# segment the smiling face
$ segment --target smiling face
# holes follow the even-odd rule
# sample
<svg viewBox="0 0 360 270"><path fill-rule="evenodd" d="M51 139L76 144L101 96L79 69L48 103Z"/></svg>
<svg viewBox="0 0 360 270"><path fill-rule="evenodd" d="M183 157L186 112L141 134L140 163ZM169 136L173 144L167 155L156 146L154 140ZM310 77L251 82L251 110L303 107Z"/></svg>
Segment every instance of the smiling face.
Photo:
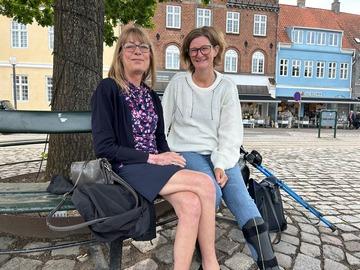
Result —
<svg viewBox="0 0 360 270"><path fill-rule="evenodd" d="M150 45L142 42L137 39L131 37L123 44L121 51L121 60L124 67L124 70L127 78L139 75L143 75L149 70L150 64L150 60L151 54Z"/></svg>
<svg viewBox="0 0 360 270"><path fill-rule="evenodd" d="M214 59L216 56L218 52L218 46L212 46L208 38L204 36L200 36L200 37L195 38L191 41L188 52L190 57L190 59L195 69L195 71L202 71L215 68L214 67Z"/></svg>

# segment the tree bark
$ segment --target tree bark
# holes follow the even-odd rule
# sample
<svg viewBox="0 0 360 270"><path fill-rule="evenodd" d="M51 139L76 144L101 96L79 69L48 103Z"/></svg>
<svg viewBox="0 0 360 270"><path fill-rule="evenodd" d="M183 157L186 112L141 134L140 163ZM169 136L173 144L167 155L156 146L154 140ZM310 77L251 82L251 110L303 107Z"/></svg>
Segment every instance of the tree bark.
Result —
<svg viewBox="0 0 360 270"><path fill-rule="evenodd" d="M102 77L103 61L103 39L104 17L104 0L56 0L54 8L55 15L54 28L53 83L53 91L52 111L85 111L90 110L90 99L93 92ZM64 176L68 176L71 162L76 161L85 160L93 158L92 143L90 134L63 134L61 135L51 135L49 142L48 160L46 170L46 178L59 174Z"/></svg>

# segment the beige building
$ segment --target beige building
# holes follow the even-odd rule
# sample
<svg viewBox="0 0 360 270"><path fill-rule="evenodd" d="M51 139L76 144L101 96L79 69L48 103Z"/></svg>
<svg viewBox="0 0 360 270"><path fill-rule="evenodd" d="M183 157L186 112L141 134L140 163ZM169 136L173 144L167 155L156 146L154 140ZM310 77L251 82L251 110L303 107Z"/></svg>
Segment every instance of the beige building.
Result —
<svg viewBox="0 0 360 270"><path fill-rule="evenodd" d="M53 27L41 27L36 22L30 25L24 25L4 16L0 16L0 100L9 100L14 106L13 81L13 68L15 65L15 72L17 109L22 110L50 110L50 103L52 96L52 66L53 60L52 53L54 36ZM105 78L112 59L113 49L104 45L104 76Z"/></svg>

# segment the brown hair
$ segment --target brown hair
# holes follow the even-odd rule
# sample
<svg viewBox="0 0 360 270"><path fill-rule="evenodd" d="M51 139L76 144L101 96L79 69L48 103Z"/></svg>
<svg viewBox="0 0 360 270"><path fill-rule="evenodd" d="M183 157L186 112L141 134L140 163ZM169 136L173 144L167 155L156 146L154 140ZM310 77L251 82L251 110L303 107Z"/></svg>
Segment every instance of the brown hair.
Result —
<svg viewBox="0 0 360 270"><path fill-rule="evenodd" d="M184 39L181 50L181 57L184 62L188 65L189 70L193 73L195 70L195 68L191 61L189 54L189 47L191 42L196 38L203 36L207 38L210 42L213 47L218 46L219 50L217 55L214 59L214 66L221 64L224 50L226 43L222 32L217 30L213 27L204 26L204 27L194 29L188 33Z"/></svg>
<svg viewBox="0 0 360 270"><path fill-rule="evenodd" d="M151 82L152 89L155 85L156 77L155 56L154 55L153 47L149 38L141 29L135 26L131 26L124 29L120 35L118 39L109 72L108 73L108 77L114 79L117 84L120 88L122 90L126 92L128 91L128 82L125 76L124 66L121 59L122 55L122 46L132 38L137 40L142 43L150 44L150 63L149 68L143 75L142 80L143 82L150 78Z"/></svg>

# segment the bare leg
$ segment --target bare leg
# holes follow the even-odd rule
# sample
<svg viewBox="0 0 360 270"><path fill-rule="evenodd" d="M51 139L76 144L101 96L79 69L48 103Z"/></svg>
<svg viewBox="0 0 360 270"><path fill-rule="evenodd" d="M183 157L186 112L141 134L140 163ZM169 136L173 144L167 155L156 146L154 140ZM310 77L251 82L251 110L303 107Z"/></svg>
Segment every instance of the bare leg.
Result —
<svg viewBox="0 0 360 270"><path fill-rule="evenodd" d="M189 241L180 244L176 243L174 247L182 247L175 252L186 253L191 247L191 257L194 250L195 239L193 238L194 234L198 236L200 246L202 254L203 264L203 268L206 270L217 270L220 268L216 258L215 249L215 190L211 180L208 176L202 173L185 170L181 170L172 177L159 193L166 198L169 195L181 192L191 192L198 196L201 206L201 212L198 226L194 227L184 225L186 222L179 223L177 234L180 233L186 235L191 235L191 237L185 237ZM178 202L181 204L181 201L172 200L170 198L169 202L174 203ZM175 241L182 241L177 235ZM176 207L182 209L181 205ZM181 249L185 246L185 250ZM175 258L178 254L174 255Z"/></svg>

